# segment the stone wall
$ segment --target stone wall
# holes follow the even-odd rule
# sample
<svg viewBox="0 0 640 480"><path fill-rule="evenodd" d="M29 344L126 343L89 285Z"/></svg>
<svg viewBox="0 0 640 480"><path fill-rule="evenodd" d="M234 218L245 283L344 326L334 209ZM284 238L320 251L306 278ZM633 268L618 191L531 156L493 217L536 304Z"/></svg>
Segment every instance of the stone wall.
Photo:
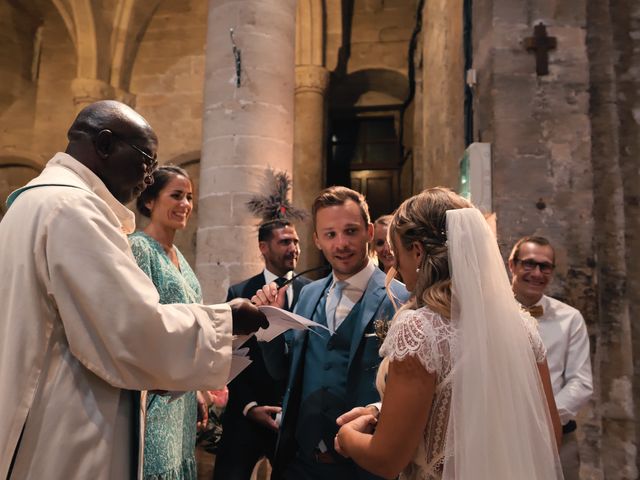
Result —
<svg viewBox="0 0 640 480"><path fill-rule="evenodd" d="M328 58L336 57L338 51L348 52L342 63L338 62L332 78L330 105L337 108L355 106L379 106L391 104L400 104L405 100L408 93L408 74L409 42L415 25L416 11L416 0L399 0L392 2L380 0L354 0L351 15L346 18L344 27L348 34L345 45L342 37L332 36L327 37L326 50ZM350 76L357 72L365 72Z"/></svg>
<svg viewBox="0 0 640 480"><path fill-rule="evenodd" d="M175 242L190 264L195 268L196 235L199 213L198 201L199 165L202 140L202 106L204 78L207 2L202 0L164 0L152 18L139 47L131 78L131 92L136 95L136 108L154 128L159 138L158 158L161 164L170 163L185 167L192 178L194 185L194 209L187 229L177 233ZM139 229L146 224L146 220L138 216Z"/></svg>
<svg viewBox="0 0 640 480"><path fill-rule="evenodd" d="M74 111L70 96L70 82L74 78L76 65L73 44L59 15L53 6L38 12L25 12L3 3L0 12L0 18L14 26L3 28L6 41L2 41L2 48L8 50L2 56L1 67L3 80L0 84L0 95L3 99L0 112L0 155L12 155L18 158L28 159L42 164L65 145L66 128L73 117Z"/></svg>
<svg viewBox="0 0 640 480"><path fill-rule="evenodd" d="M159 138L159 161L177 163L200 158L202 119L202 95L204 79L207 3L202 0L163 0L153 17L140 44L131 79L131 90L136 96L136 107L155 129Z"/></svg>
<svg viewBox="0 0 640 480"><path fill-rule="evenodd" d="M532 233L548 236L556 248L558 266L551 294L579 308L585 317L591 336L595 391L592 401L580 416L579 436L582 461L582 478L637 478L631 374L632 374L628 282L638 282L625 265L626 241L637 242L638 228L626 224L625 219L637 214L637 122L633 116L637 87L633 74L637 60L630 40L637 25L630 2L609 7L609 2L575 0L571 2L480 0L474 2L474 66L478 74L475 109L476 141L490 141L493 151L493 203L497 214L499 239L505 257L516 238ZM533 27L541 21L547 26L548 34L557 38L557 49L550 53L549 76L536 76L534 56L526 51L522 40L533 35Z"/></svg>
<svg viewBox="0 0 640 480"><path fill-rule="evenodd" d="M640 248L640 3L629 0L610 1L612 18L614 50L618 61L615 66L619 133L619 159L624 211L624 230L625 250L618 253L625 258L626 270L625 294L628 301L629 315L631 323L631 347L633 354L633 388L632 393L633 409L633 419L635 426L635 445L627 443L624 448L629 449L637 448L640 437L640 356L640 289L640 262L635 259ZM640 462L640 458L636 455L636 478Z"/></svg>
<svg viewBox="0 0 640 480"><path fill-rule="evenodd" d="M383 68L397 71L406 75L408 59L408 45L414 25L416 0L397 0L392 2L381 0L354 0L353 19L351 29L350 48L351 54L348 64L348 73L364 69Z"/></svg>
<svg viewBox="0 0 640 480"><path fill-rule="evenodd" d="M576 1L572 9L562 8L555 10L543 2L480 0L474 3L474 64L478 77L475 109L476 141L491 142L493 159L493 204L497 215L500 240L505 254L519 236L535 233L547 235L557 248L558 268L553 293L584 309L593 323L593 245L591 147L589 112L589 75L585 31L586 14L584 2ZM548 25L549 35L557 37L558 48L550 54L550 75L537 77L534 56L525 50L523 39L532 36L534 24L540 21Z"/></svg>
<svg viewBox="0 0 640 480"><path fill-rule="evenodd" d="M36 80L36 93L35 108L33 112L32 139L31 143L34 153L41 153L45 162L57 151L63 151L67 144L66 133L76 114L71 87L72 82L76 75L77 64L74 44L61 17L57 11L52 8L45 13L42 34L42 42L39 74Z"/></svg>
<svg viewBox="0 0 640 480"><path fill-rule="evenodd" d="M1 2L0 7L0 60L0 76L3 80L0 86L0 111L4 112L8 108L25 93L30 86L33 73L32 69L33 63L34 43L37 29L40 23L40 19L18 9L6 2Z"/></svg>

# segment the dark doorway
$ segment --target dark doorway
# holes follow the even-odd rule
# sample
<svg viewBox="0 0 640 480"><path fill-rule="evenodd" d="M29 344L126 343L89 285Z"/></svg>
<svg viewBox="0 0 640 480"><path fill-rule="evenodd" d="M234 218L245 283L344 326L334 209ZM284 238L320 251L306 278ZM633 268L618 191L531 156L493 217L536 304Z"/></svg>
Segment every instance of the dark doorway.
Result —
<svg viewBox="0 0 640 480"><path fill-rule="evenodd" d="M401 147L398 136L399 109L374 110L368 109L333 112L330 121L327 172L327 185L344 185L362 193L367 199L370 209L372 220L379 216L393 212L400 202L400 177L402 165Z"/></svg>

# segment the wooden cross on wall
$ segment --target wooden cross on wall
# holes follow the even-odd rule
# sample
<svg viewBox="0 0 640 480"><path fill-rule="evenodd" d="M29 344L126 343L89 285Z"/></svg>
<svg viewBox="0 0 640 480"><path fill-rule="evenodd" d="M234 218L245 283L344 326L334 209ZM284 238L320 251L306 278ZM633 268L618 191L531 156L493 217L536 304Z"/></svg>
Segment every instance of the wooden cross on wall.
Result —
<svg viewBox="0 0 640 480"><path fill-rule="evenodd" d="M549 61L549 51L555 49L557 46L557 38L547 36L546 26L542 23L540 23L534 27L534 36L525 39L525 48L529 51L534 51L536 58L536 72L538 76L548 75L549 73L548 65Z"/></svg>

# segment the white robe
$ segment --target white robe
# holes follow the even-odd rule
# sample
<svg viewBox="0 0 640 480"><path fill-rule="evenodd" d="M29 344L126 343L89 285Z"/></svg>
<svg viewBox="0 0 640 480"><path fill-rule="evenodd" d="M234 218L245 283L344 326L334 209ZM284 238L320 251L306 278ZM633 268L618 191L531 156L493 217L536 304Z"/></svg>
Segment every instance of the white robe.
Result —
<svg viewBox="0 0 640 480"><path fill-rule="evenodd" d="M94 173L67 154L58 153L31 184L65 184L77 186L45 186L24 191L8 210L0 226L0 478L5 479L16 451L11 479L125 479L131 477L132 455L132 418L131 389L192 390L221 388L226 382L230 368L232 333L229 305L159 305L156 287L134 262L126 236L134 227L134 215L114 198Z"/></svg>

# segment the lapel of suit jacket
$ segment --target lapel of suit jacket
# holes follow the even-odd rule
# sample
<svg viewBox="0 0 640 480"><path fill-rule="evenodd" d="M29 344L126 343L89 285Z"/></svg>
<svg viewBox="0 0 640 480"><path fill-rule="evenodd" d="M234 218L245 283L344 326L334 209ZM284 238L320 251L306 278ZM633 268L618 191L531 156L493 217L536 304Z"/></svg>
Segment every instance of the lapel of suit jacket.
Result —
<svg viewBox="0 0 640 480"><path fill-rule="evenodd" d="M256 294L257 290L261 289L265 284L265 280L264 273L259 273L246 281L239 292L237 292L238 296L250 299Z"/></svg>
<svg viewBox="0 0 640 480"><path fill-rule="evenodd" d="M253 297L252 296L256 294L257 290L262 289L262 288L266 283L266 279L263 270L263 272L258 275L256 275L255 280L255 291L253 291L251 297L249 297L249 299ZM252 288L253 290L253 285Z"/></svg>
<svg viewBox="0 0 640 480"><path fill-rule="evenodd" d="M313 314L315 311L323 293L333 276L329 275L328 277L314 284L310 284L305 291L305 295L304 300L296 304L295 313L296 313L308 319L312 319ZM293 377L300 363L304 349L302 346L305 342L309 331L306 330L294 331L292 346L292 351L291 376Z"/></svg>
<svg viewBox="0 0 640 480"><path fill-rule="evenodd" d="M293 298L293 302L291 308L292 312L293 311L296 305L299 298L300 293L302 289L305 285L305 283L304 283L298 279L294 279L292 283L293 285L293 289L294 293Z"/></svg>
<svg viewBox="0 0 640 480"><path fill-rule="evenodd" d="M384 299L385 292L384 283L385 275L381 270L376 269L371 278L361 301L361 314L355 327L351 341L349 360L350 365L361 342L365 331L368 325L372 320L375 313Z"/></svg>

